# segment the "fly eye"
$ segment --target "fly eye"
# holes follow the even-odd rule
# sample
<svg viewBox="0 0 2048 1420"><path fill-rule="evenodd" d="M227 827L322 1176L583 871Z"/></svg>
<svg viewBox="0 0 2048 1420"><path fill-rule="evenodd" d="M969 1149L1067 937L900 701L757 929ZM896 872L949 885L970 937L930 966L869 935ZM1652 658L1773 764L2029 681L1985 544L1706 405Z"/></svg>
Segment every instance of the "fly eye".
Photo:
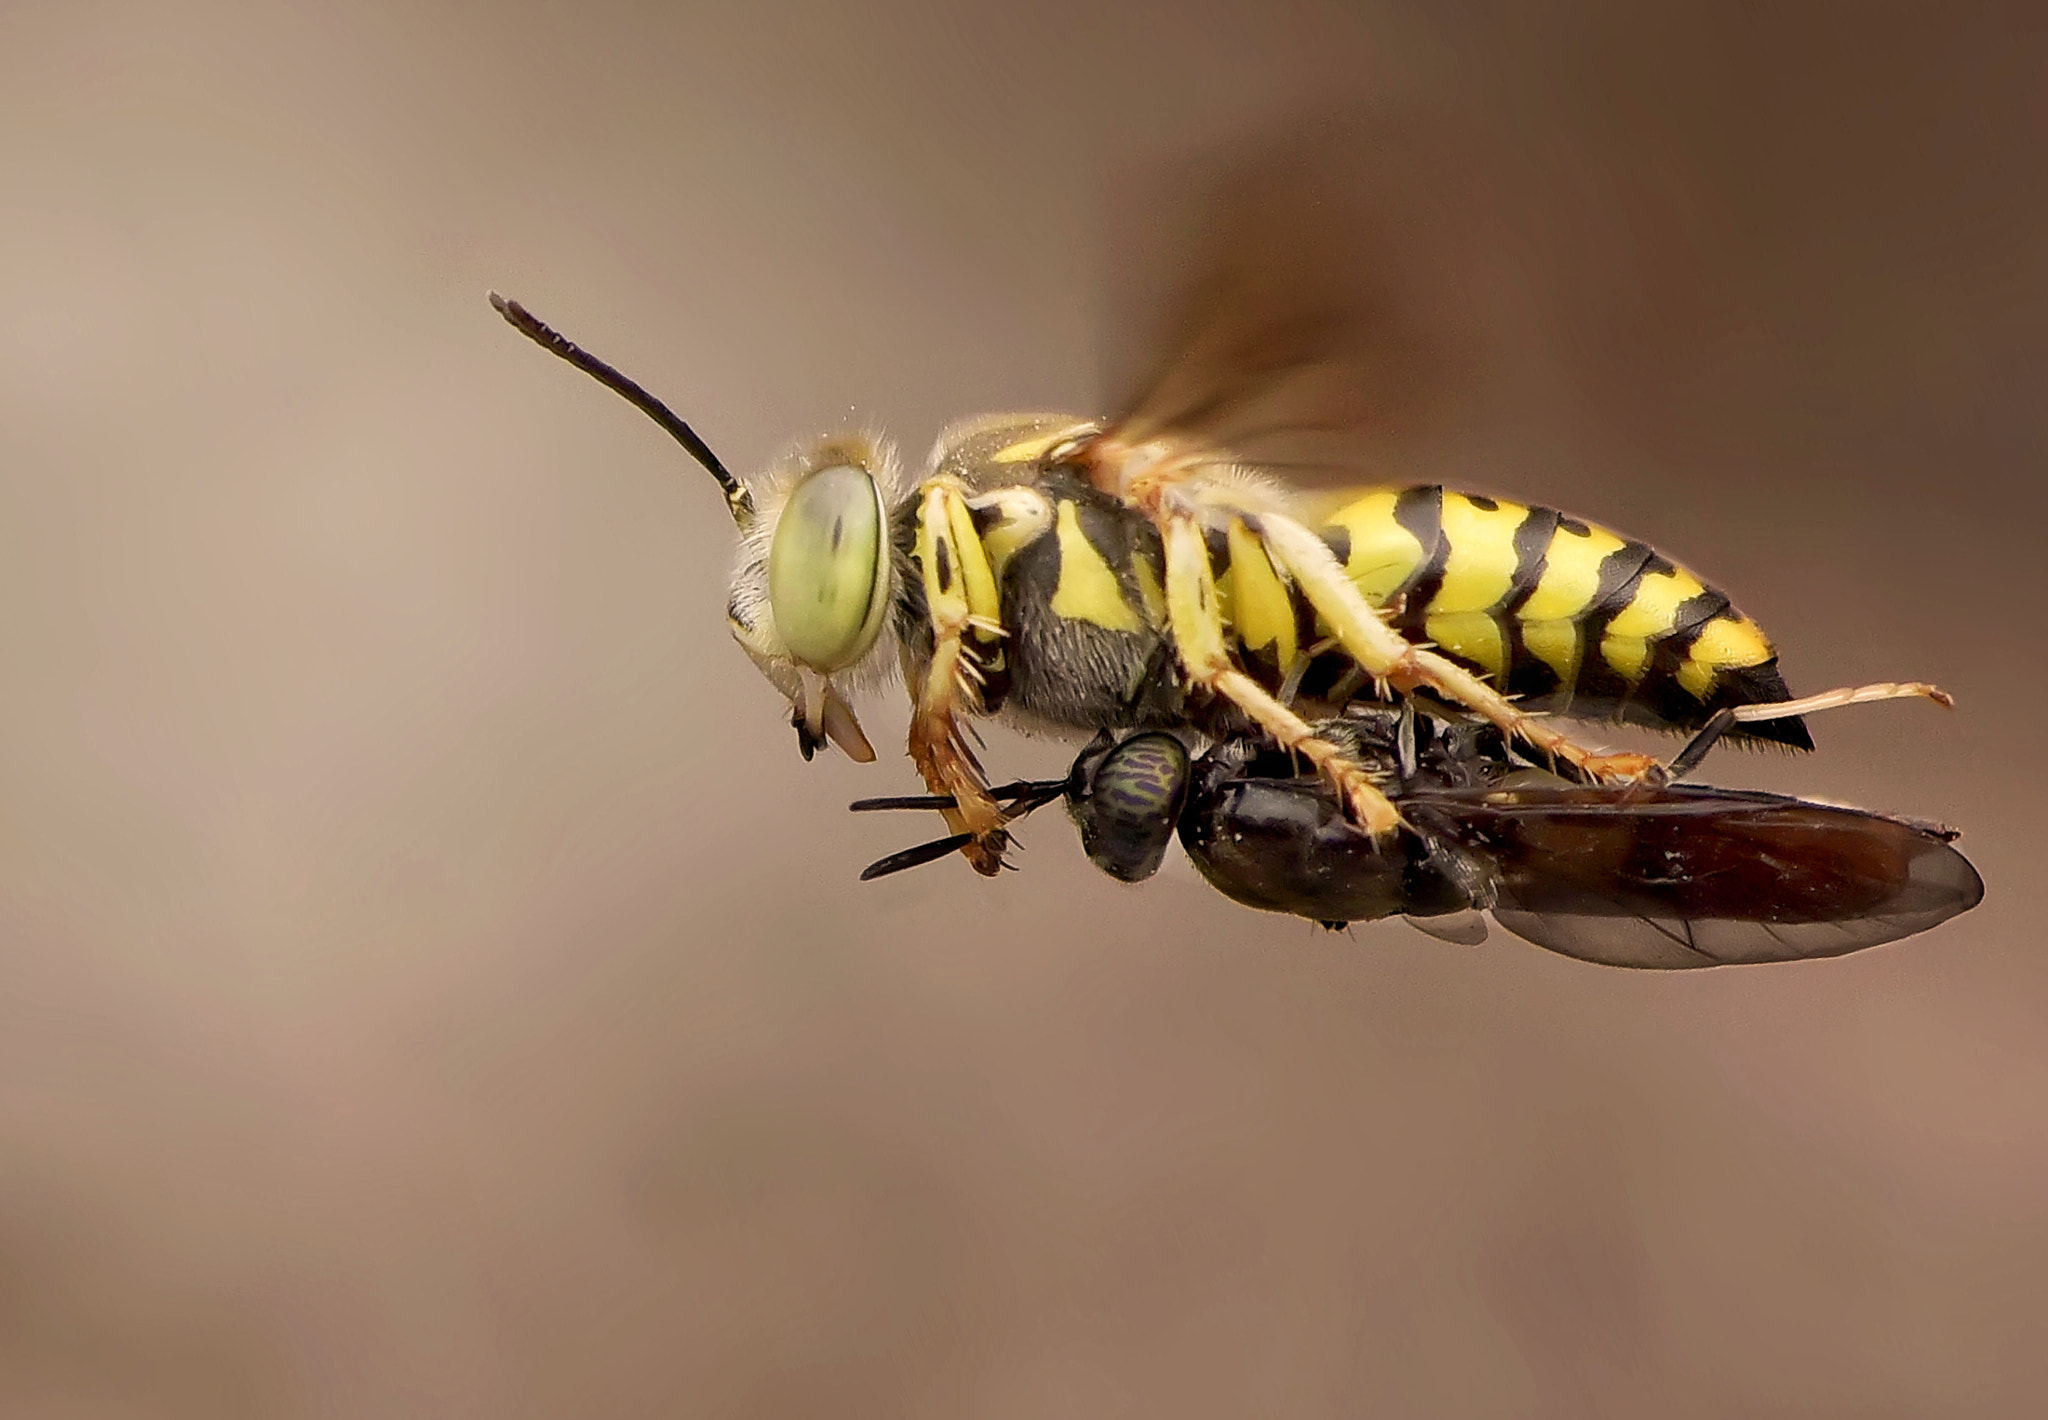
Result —
<svg viewBox="0 0 2048 1420"><path fill-rule="evenodd" d="M1085 791L1070 801L1070 812L1079 828L1085 853L1099 869L1123 882L1138 882L1150 877L1160 866L1186 798L1191 771L1188 753L1177 738L1163 733L1149 732L1129 737L1114 747L1089 775Z"/></svg>
<svg viewBox="0 0 2048 1420"><path fill-rule="evenodd" d="M888 597L887 554L883 508L875 481L866 471L849 465L834 465L807 474L790 495L777 520L769 554L769 591L776 629L793 659L824 675L855 664L871 648L879 634Z"/></svg>

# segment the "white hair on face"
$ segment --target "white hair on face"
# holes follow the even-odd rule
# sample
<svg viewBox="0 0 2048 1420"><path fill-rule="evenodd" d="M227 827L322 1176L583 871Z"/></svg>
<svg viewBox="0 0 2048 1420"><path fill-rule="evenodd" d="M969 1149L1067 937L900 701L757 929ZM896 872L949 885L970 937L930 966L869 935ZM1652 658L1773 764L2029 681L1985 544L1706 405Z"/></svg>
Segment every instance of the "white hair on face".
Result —
<svg viewBox="0 0 2048 1420"><path fill-rule="evenodd" d="M732 568L727 614L748 635L742 639L770 679L795 704L801 703L796 688L805 672L789 655L776 625L769 593L768 567L775 529L791 493L806 476L820 469L843 465L862 469L874 479L890 522L915 493L919 479L904 468L894 445L878 433L853 432L797 446L758 477L748 480L756 516L741 533ZM886 617L874 647L855 665L834 673L829 682L844 696L885 687L899 672L894 622ZM884 575L893 580L887 595L894 602L893 579L903 574L893 554L885 559ZM892 529L881 530L886 543Z"/></svg>

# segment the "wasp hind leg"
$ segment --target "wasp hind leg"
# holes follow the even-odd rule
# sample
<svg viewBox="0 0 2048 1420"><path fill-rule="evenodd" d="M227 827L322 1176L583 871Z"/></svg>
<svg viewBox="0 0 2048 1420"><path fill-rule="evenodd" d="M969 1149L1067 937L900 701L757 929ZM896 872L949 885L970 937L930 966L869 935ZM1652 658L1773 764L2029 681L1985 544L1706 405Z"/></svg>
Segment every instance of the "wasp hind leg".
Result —
<svg viewBox="0 0 2048 1420"><path fill-rule="evenodd" d="M942 812L954 834L968 836L959 849L978 872L991 877L1000 871L1008 839L1004 827L1009 817L991 794L983 769L968 743L961 716L982 711L982 654L995 652L1003 633L995 580L960 487L952 479L931 479L922 492L916 549L933 639L933 654L920 679L914 672L906 676L913 699L907 751L932 794L952 800Z"/></svg>
<svg viewBox="0 0 2048 1420"><path fill-rule="evenodd" d="M1636 753L1601 753L1581 745L1543 719L1523 711L1478 676L1435 652L1410 642L1386 622L1359 591L1327 545L1307 529L1283 515L1260 518L1257 529L1266 548L1329 627L1345 652L1361 669L1404 695L1424 689L1489 721L1504 732L1573 767L1593 782L1622 783L1662 780L1665 771L1658 758Z"/></svg>
<svg viewBox="0 0 2048 1420"><path fill-rule="evenodd" d="M1164 550L1167 618L1183 670L1192 682L1245 711L1280 747L1306 758L1338 792L1356 823L1376 837L1392 834L1403 823L1396 808L1365 770L1335 745L1317 736L1310 725L1233 663L1227 649L1212 568L1199 523L1190 511L1168 509L1158 518Z"/></svg>

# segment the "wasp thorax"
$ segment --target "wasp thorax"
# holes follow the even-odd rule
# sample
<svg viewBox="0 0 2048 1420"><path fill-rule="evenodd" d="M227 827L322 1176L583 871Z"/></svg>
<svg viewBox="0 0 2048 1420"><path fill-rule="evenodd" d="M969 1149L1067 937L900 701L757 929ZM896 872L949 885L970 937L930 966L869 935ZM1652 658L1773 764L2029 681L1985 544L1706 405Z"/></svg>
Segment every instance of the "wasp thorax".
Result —
<svg viewBox="0 0 2048 1420"><path fill-rule="evenodd" d="M811 471L793 488L775 524L768 560L769 597L775 625L791 658L826 675L857 663L874 645L884 622L889 596L889 551L883 503L875 479L864 469L841 463Z"/></svg>

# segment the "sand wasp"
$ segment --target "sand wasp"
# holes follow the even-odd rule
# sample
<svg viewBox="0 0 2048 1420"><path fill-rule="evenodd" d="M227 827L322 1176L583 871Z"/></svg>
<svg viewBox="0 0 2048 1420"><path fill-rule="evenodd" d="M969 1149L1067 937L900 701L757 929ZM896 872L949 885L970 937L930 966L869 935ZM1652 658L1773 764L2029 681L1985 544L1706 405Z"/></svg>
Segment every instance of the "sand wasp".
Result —
<svg viewBox="0 0 2048 1420"><path fill-rule="evenodd" d="M804 757L831 743L861 762L875 756L852 710L849 693L900 669L913 700L907 750L972 864L987 875L1001 867L1007 817L968 742L968 721L987 714L1065 733L1168 728L1226 741L1254 735L1314 767L1367 834L1384 839L1402 825L1401 811L1355 754L1309 722L1355 702L1423 695L1490 725L1587 785L1659 781L1665 769L1649 755L1598 753L1565 734L1545 712L1687 731L1728 710L1735 735L1810 748L1800 713L1831 704L1941 692L1924 685L1878 685L1791 702L1766 635L1719 590L1647 546L1561 512L1428 485L1311 498L1250 463L1250 423L1296 418L1269 393L1310 388L1338 367L1332 336L1313 320L1228 338L1159 378L1124 417L1108 424L1064 415L999 415L964 421L943 432L923 473L909 474L887 446L861 436L824 440L745 484L661 400L495 293L492 304L514 328L622 395L666 429L719 484L741 538L726 612L733 636L787 701Z"/></svg>
<svg viewBox="0 0 2048 1420"><path fill-rule="evenodd" d="M1407 827L1380 840L1354 826L1328 784L1255 735L1221 740L1196 759L1172 733L1099 734L1061 780L1021 781L992 791L1017 818L1063 798L1091 862L1119 881L1139 882L1156 872L1174 836L1208 883L1236 902L1337 927L1399 915L1430 936L1473 945L1486 939L1485 913L1511 934L1576 959L1623 967L1677 969L1830 957L1915 935L1976 906L1983 883L1945 828L1823 803L1677 781L1734 722L1721 711L1673 762L1670 782L1619 786L1579 783L1537 767L1493 725L1440 720L1408 703L1399 709L1357 706L1315 730L1368 772L1400 811ZM876 878L945 856L964 840L951 836L879 860L862 876ZM945 808L943 797L862 800L855 810Z"/></svg>

